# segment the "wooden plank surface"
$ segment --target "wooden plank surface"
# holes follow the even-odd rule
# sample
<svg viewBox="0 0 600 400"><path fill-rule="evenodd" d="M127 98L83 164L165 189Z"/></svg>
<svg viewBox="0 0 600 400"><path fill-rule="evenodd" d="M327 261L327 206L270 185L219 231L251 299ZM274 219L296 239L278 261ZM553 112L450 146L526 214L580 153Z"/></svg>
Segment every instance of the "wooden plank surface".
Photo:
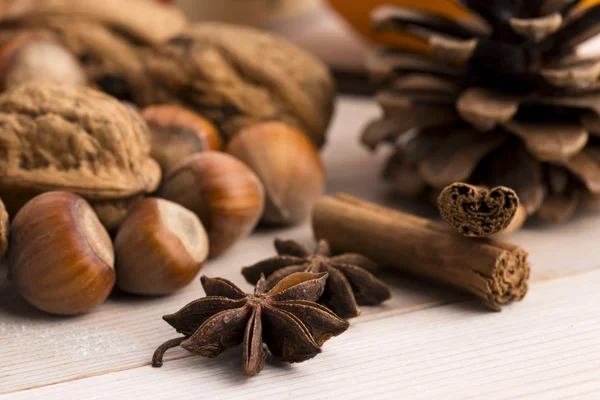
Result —
<svg viewBox="0 0 600 400"><path fill-rule="evenodd" d="M206 381L216 381L210 389L226 397L242 393L278 393L278 378L282 376L304 394L311 390L326 394L335 380L356 380L357 385L343 384L339 389L359 393L361 379L374 379L380 388L386 386L399 390L410 365L404 354L413 347L400 343L405 330L412 332L414 341L436 335L438 349L424 347L407 355L422 367L437 365L435 349L450 363L452 357L444 342L462 335L472 338L466 327L471 325L485 335L494 334L497 340L516 334L523 353L535 356L526 365L543 371L548 365L539 355L549 356L551 350L557 353L556 369L564 373L578 344L567 338L588 335L588 326L569 322L571 310L587 317L600 314L594 294L589 292L584 299L577 285L600 288L599 273L570 277L600 268L600 250L594 240L600 232L600 214L587 214L566 225L547 228L533 224L510 238L530 250L533 267L533 280L545 284L534 285L526 302L512 306L501 314L487 313L458 293L399 277L392 279L394 298L382 307L365 309L362 317L352 321L352 331L326 345L326 353L307 363L294 367L271 364L260 376L249 382L239 379L239 352L233 351L216 361L191 358L184 351L175 351L166 358L172 360L163 371L147 368L153 349L174 333L160 318L203 294L197 281L180 293L166 298L143 299L117 294L93 313L79 318L60 318L47 316L26 305L8 284L0 278L0 393L15 395L19 391L37 388L22 395L70 395L92 384L108 382L106 397L123 396L136 385L149 381L162 398L170 386L185 381L183 392L206 394ZM373 156L357 144L359 132L367 121L378 114L377 107L369 101L347 98L340 101L329 144L324 152L330 193L341 191L421 214L435 216L428 207L392 197L378 177L386 152ZM212 276L223 276L249 290L239 272L239 268L271 255L273 237L293 238L309 244L312 236L309 225L276 231L262 229L223 257L209 264L202 273ZM551 325L559 320L572 325L548 326L556 330L556 343L544 344L540 332L527 336L523 332L535 326L530 321L544 322L537 316L541 309L553 316L547 322ZM478 360L481 380L498 380L495 368L503 355L493 354ZM432 369L423 373L420 390L437 389L436 380L454 379L448 371ZM378 358L371 360L362 349L385 344L384 361ZM540 379L547 376L552 384L563 384L572 390L570 378L557 378L550 371L537 373ZM477 347L467 348L471 357L486 351L486 342L483 336ZM572 368L591 375L596 358ZM464 325L462 330L454 330L452 321L456 317ZM501 361L507 363L519 354L515 349ZM498 328L504 326L498 334L486 329L487 325ZM560 298L545 287L560 291ZM385 356L398 351L398 358ZM565 345L564 349L557 345L562 339ZM545 386L540 382L530 390ZM322 392L313 380L321 382ZM332 364L336 367L336 374L331 373ZM457 358L457 365L467 361Z"/></svg>
<svg viewBox="0 0 600 400"><path fill-rule="evenodd" d="M189 357L169 362L160 370L147 366L15 394L14 399L43 399L67 395L71 398L96 398L100 392L118 398L210 398L279 399L288 396L294 398L370 398L393 399L447 398L503 399L523 397L541 399L575 398L600 391L600 315L596 306L600 301L600 271L539 284L524 303L511 306L504 313L488 313L468 302L463 302L410 313L394 310L381 315L357 320L347 333L326 343L322 354L311 362L295 365L282 365L270 362L259 376L248 380L241 375L241 351L229 351L219 360Z"/></svg>

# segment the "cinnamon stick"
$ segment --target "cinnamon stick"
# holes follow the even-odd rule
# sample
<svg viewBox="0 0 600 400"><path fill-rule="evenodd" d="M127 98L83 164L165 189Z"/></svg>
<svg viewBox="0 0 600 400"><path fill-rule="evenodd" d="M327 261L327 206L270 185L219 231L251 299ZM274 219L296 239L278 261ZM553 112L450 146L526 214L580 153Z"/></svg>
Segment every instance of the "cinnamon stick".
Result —
<svg viewBox="0 0 600 400"><path fill-rule="evenodd" d="M490 189L458 182L444 188L438 197L437 204L442 218L447 224L455 229L458 233L468 237L488 237L499 233L507 229L512 222L517 212L519 205L518 195L511 189L502 186Z"/></svg>
<svg viewBox="0 0 600 400"><path fill-rule="evenodd" d="M313 216L313 229L317 239L326 239L335 252L354 252L362 254L387 267L461 289L482 299L494 309L499 310L499 306L522 299L527 294L530 269L527 259L528 253L520 247L510 243L486 239L468 239L457 235L446 227L433 221L379 206L344 194L333 197L324 197L317 202Z"/></svg>

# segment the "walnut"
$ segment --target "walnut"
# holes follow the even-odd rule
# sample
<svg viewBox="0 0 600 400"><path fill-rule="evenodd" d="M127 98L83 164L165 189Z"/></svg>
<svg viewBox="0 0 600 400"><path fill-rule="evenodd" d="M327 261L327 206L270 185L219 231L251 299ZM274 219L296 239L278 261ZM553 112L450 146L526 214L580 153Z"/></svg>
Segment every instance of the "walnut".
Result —
<svg viewBox="0 0 600 400"><path fill-rule="evenodd" d="M108 1L86 0L1 0L0 21L12 22L51 16L65 16L75 20L85 20L102 24L133 38L137 41L152 45L159 44L182 31L187 24L187 20L181 11L174 7L166 7L155 2L144 0L128 0Z"/></svg>
<svg viewBox="0 0 600 400"><path fill-rule="evenodd" d="M55 190L63 190L77 193L93 203L121 202L154 191L160 182L160 167L150 156L149 132L146 124L138 113L107 95L89 88L35 82L23 84L0 95L0 195L5 201L8 211L12 215L28 200L39 193Z"/></svg>
<svg viewBox="0 0 600 400"><path fill-rule="evenodd" d="M98 88L122 100L130 101L142 105L149 105L152 98L153 85L147 76L139 54L142 48L159 44L182 31L187 24L187 20L177 8L163 6L152 1L142 0L99 1L94 0L7 0L0 13L0 43L4 43L18 36L26 36L33 40L49 40L58 42L71 52L78 59L87 75L89 81Z"/></svg>
<svg viewBox="0 0 600 400"><path fill-rule="evenodd" d="M98 88L121 100L129 101L139 104L147 104L151 99L152 84L147 75L139 55L139 47L127 37L114 31L107 26L93 21L85 20L73 20L67 17L49 17L41 19L30 19L28 23L35 23L38 28L43 27L51 32L55 38L74 54L80 61L90 81Z"/></svg>
<svg viewBox="0 0 600 400"><path fill-rule="evenodd" d="M316 145L320 146L324 143L326 130L333 110L334 83L328 69L319 61L293 45L272 35L255 29L220 23L198 23L189 27L185 32L147 53L145 63L153 80L164 89L161 98L155 98L154 103L170 102L174 97L213 121L221 128L227 139L234 135L240 128L262 121L278 120L289 123L307 134Z"/></svg>
<svg viewBox="0 0 600 400"><path fill-rule="evenodd" d="M76 58L91 85L108 93L121 100L133 102L140 104L149 104L152 98L152 83L149 79L140 58L139 53L141 46L134 44L127 38L113 31L109 27L93 21L76 19L63 16L50 16L42 18L31 18L8 25L0 25L0 44L10 49L12 43L19 40L26 40L33 43L42 42L52 42L60 44ZM49 63L47 69L51 67Z"/></svg>

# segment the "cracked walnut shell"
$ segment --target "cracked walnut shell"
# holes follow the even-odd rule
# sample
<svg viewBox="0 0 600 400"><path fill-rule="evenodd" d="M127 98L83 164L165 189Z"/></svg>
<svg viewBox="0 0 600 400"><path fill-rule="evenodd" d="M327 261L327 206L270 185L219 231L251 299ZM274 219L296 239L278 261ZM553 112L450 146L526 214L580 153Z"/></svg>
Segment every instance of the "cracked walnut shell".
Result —
<svg viewBox="0 0 600 400"><path fill-rule="evenodd" d="M159 166L150 156L150 148L148 127L139 114L107 95L89 88L43 83L27 83L0 95L0 192L10 214L14 213L30 199L40 193L55 190L69 191L83 196L93 204L126 199L152 192L158 186L161 175Z"/></svg>

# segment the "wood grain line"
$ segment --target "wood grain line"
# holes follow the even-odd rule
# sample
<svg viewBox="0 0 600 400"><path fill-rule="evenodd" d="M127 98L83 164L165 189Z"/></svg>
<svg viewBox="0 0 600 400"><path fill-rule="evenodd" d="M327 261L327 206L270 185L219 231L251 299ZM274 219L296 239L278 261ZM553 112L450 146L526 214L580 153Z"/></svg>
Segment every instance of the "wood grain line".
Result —
<svg viewBox="0 0 600 400"><path fill-rule="evenodd" d="M137 396L165 397L176 390L177 396L183 398L195 396L200 389L204 398L276 399L291 393L293 398L375 398L379 399L463 398L505 399L512 398L554 398L582 396L600 389L600 337L596 334L600 328L600 313L586 305L600 303L600 270L572 277L536 284L528 299L501 313L482 312L470 302L464 302L355 323L347 333L327 343L323 354L305 364L291 365L269 362L263 372L255 378L245 380L240 371L240 355L238 351L226 352L218 361L198 357L184 357L167 362L161 371L145 366L12 394L13 400L45 398L67 394L76 398L84 395L94 388L105 388L105 397L126 398Z"/></svg>
<svg viewBox="0 0 600 400"><path fill-rule="evenodd" d="M475 315L488 313L485 308L469 296L463 296L446 302L424 304L420 307L416 307L408 309L375 312L365 317L358 318L352 323L351 328L362 325L366 325L375 322L438 308L448 307L454 305L458 306L462 305L471 310ZM34 385L0 393L0 395L10 394L87 379L93 377L101 376L150 366L150 356L148 362L144 362L119 368L114 368L96 373L82 374L48 384ZM534 286L538 287L564 279L582 276L595 272L594 270L571 274L569 277L563 277L552 279L545 279L540 282L536 282ZM181 351L165 358L165 364L192 357L193 354ZM411 348L408 352L394 355L411 358L427 350L426 348ZM482 365L485 365L486 352L484 351L469 359L462 359L462 361L480 360ZM597 332L597 327L591 329L578 331L579 335L590 333L593 337ZM428 345L435 345L445 340L443 335L438 338L432 338ZM451 323L452 317L438 319L431 323ZM387 342L380 342L366 348L372 348L375 352L379 346ZM464 345L456 348L457 352L473 346ZM551 344L553 340L549 339L544 341L539 341L538 344ZM527 348L528 344L521 345L513 348L517 350ZM565 341L556 346L562 346L576 342ZM550 325L556 334L564 331L557 329ZM435 352L427 355L432 359L436 357ZM402 335L393 337L393 340L402 339ZM537 360L544 357L541 356L528 359ZM380 361L385 361L387 357L380 357ZM350 364L344 367L352 367L357 365ZM523 341L529 340L532 338L524 337ZM415 363L404 364L409 367ZM535 318L529 321L539 321ZM520 307L516 303L513 307ZM477 330L470 333L476 334ZM412 372L419 372L417 369Z"/></svg>

